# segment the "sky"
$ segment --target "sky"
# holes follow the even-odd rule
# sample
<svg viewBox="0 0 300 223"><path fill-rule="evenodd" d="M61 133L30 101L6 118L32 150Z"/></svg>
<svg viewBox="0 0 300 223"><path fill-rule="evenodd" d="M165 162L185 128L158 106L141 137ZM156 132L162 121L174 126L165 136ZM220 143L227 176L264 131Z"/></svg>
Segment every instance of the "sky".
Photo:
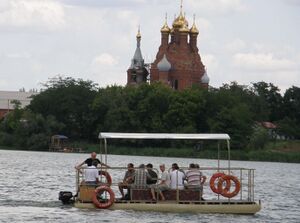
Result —
<svg viewBox="0 0 300 223"><path fill-rule="evenodd" d="M17 91L22 88L26 90L35 89L41 89L49 79L58 76L78 78L92 81L103 87L110 85L126 85L127 74L136 46L136 36L139 25L142 35L141 50L146 63L153 62L160 44L160 31L167 13L169 27L171 26L175 15L180 13L180 0L0 0L0 90ZM240 84L247 85L261 81L275 84L282 92L293 86L300 87L300 0L183 0L183 10L191 27L194 13L196 17L196 24L200 32L198 39L198 45L200 56L207 70L211 86L216 87L235 81Z"/></svg>

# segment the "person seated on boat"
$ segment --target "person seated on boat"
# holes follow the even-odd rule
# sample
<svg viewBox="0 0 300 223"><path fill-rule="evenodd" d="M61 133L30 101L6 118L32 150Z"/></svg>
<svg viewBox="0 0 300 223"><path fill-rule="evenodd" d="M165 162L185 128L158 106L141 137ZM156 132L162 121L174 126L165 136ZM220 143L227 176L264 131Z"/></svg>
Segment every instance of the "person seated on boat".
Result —
<svg viewBox="0 0 300 223"><path fill-rule="evenodd" d="M146 165L147 171L149 174L151 178L149 178L147 179L147 183L148 185L155 184L157 183L157 179L158 179L157 173L153 170L153 165L150 163L149 163Z"/></svg>
<svg viewBox="0 0 300 223"><path fill-rule="evenodd" d="M94 160L92 163L92 165L87 167L88 168L84 169L84 180L83 184L87 185L96 186L99 182L99 171L97 169L98 162Z"/></svg>
<svg viewBox="0 0 300 223"><path fill-rule="evenodd" d="M80 164L75 167L77 170L81 169L79 168L85 164L88 166L92 166L93 161L97 162L96 168L99 164L102 166L109 167L109 166L100 161L98 158L95 157L97 156L96 152L92 152L91 155L91 156L92 157L88 158Z"/></svg>
<svg viewBox="0 0 300 223"><path fill-rule="evenodd" d="M200 190L201 184L202 173L197 169L195 164L193 163L192 162L189 166L189 170L187 172L186 170L187 187L189 189L196 189Z"/></svg>
<svg viewBox="0 0 300 223"><path fill-rule="evenodd" d="M162 164L159 166L162 173L161 174L161 179L159 183L160 184L155 185L151 185L151 190L152 200L156 200L155 193L155 191L160 195L161 199L161 200L165 200L165 198L162 192L166 190L169 190L170 186L170 176L168 172L167 172L165 168L165 164Z"/></svg>
<svg viewBox="0 0 300 223"><path fill-rule="evenodd" d="M118 183L119 190L122 196L121 200L125 198L124 191L122 190L126 189L130 188L129 187L133 182L134 175L135 171L134 169L134 165L133 163L129 163L127 166L127 171L126 171L124 176L123 181ZM128 189L128 193L129 195L129 191Z"/></svg>
<svg viewBox="0 0 300 223"><path fill-rule="evenodd" d="M201 180L200 178L201 183L200 183L203 190L203 186L207 178L208 177L204 176L200 170L200 168L199 164L195 164L195 168L199 170L201 174Z"/></svg>
<svg viewBox="0 0 300 223"><path fill-rule="evenodd" d="M170 174L170 178L171 182L170 185L171 189L176 189L183 190L184 188L184 181L186 177L184 173L185 172L180 171L177 163L173 163L172 165L172 169Z"/></svg>
<svg viewBox="0 0 300 223"><path fill-rule="evenodd" d="M143 164L142 163L136 171L135 171L133 179L134 180L133 184L130 185L130 188L137 189L143 189L147 188L147 179L151 179L151 177L147 171L145 169L145 165Z"/></svg>

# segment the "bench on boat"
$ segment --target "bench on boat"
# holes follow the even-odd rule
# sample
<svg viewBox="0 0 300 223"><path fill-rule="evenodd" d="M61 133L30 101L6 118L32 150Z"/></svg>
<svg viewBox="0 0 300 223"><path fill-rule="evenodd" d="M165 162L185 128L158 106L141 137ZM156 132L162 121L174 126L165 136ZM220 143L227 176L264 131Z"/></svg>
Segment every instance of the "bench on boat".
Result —
<svg viewBox="0 0 300 223"><path fill-rule="evenodd" d="M165 197L166 200L177 200L177 198L181 201L200 201L202 197L202 194L200 190L186 189L182 190L178 190L178 196L177 194L177 190L169 190L163 191L163 193ZM135 201L144 200L151 200L152 198L150 189L131 189L131 200Z"/></svg>

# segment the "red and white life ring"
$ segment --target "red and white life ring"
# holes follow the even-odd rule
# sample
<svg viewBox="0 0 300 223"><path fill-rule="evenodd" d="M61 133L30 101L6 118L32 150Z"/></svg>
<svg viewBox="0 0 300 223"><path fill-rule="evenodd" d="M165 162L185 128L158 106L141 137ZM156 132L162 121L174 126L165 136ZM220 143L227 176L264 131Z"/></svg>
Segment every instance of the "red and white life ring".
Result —
<svg viewBox="0 0 300 223"><path fill-rule="evenodd" d="M99 176L104 176L105 177L107 186L111 186L112 182L112 179L110 175L107 171L99 170Z"/></svg>
<svg viewBox="0 0 300 223"><path fill-rule="evenodd" d="M101 187L97 187L93 193L92 198L92 200L94 204L97 208L104 209L106 209L110 207L114 203L115 199L115 195L111 188L106 186L99 186ZM105 192L107 192L109 195L109 199L99 199L99 196L103 194Z"/></svg>
<svg viewBox="0 0 300 223"><path fill-rule="evenodd" d="M231 198L235 196L239 193L241 184L240 183L237 177L236 177L232 175L225 175L220 178L219 177L218 186L218 191L221 191L221 195L228 198ZM227 182L233 181L235 183L235 187L234 191L230 192L230 191L226 186L223 190L223 182L226 181L226 184L227 186Z"/></svg>
<svg viewBox="0 0 300 223"><path fill-rule="evenodd" d="M220 194L222 193L223 188L221 187L222 190L220 190L218 189L220 188L215 186L215 182L218 178L218 183L222 177L226 175L225 174L220 172L218 172L214 174L213 175L210 180L210 186L211 190L215 193ZM226 180L226 188L225 186L224 190L229 191L230 189L231 184L230 180Z"/></svg>

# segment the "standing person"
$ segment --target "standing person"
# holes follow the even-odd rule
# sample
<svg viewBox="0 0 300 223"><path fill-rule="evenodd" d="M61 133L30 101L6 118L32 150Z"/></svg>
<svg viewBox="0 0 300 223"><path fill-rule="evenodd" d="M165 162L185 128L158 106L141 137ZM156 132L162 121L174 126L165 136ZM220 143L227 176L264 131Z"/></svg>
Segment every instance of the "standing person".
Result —
<svg viewBox="0 0 300 223"><path fill-rule="evenodd" d="M96 152L92 152L91 155L91 156L92 157L88 158L80 164L75 167L77 170L81 169L79 168L85 164L88 166L92 166L93 161L97 162L96 168L99 164L102 166L109 167L109 166L103 163L97 158L95 157L97 156Z"/></svg>
<svg viewBox="0 0 300 223"><path fill-rule="evenodd" d="M162 192L169 189L170 183L170 177L169 173L165 170L165 164L161 164L160 167L161 173L162 171L160 183L156 185L152 185L151 189L152 199L152 200L156 200L155 194L155 190L160 195L162 200L163 200L164 202L165 198Z"/></svg>
<svg viewBox="0 0 300 223"><path fill-rule="evenodd" d="M135 171L134 168L134 164L130 163L127 166L127 171L125 173L123 180L123 182L119 182L118 185L120 193L121 193L122 197L121 199L124 199L125 198L123 189L128 189L133 182L134 175ZM129 194L129 191L126 193Z"/></svg>
<svg viewBox="0 0 300 223"><path fill-rule="evenodd" d="M183 183L185 178L185 174L181 171L179 171L179 167L177 163L173 163L172 166L172 172L170 173L171 185L170 184L171 189L177 189L181 190L184 189L184 183Z"/></svg>
<svg viewBox="0 0 300 223"><path fill-rule="evenodd" d="M84 169L84 181L86 185L94 185L96 186L99 181L99 172L96 167L98 163L98 162L94 160L92 163L92 165L87 167L88 168Z"/></svg>
<svg viewBox="0 0 300 223"><path fill-rule="evenodd" d="M148 185L155 184L157 183L157 179L158 179L157 173L153 170L153 165L150 163L149 163L146 165L147 171L149 174L151 178L149 178L147 179L147 183Z"/></svg>

